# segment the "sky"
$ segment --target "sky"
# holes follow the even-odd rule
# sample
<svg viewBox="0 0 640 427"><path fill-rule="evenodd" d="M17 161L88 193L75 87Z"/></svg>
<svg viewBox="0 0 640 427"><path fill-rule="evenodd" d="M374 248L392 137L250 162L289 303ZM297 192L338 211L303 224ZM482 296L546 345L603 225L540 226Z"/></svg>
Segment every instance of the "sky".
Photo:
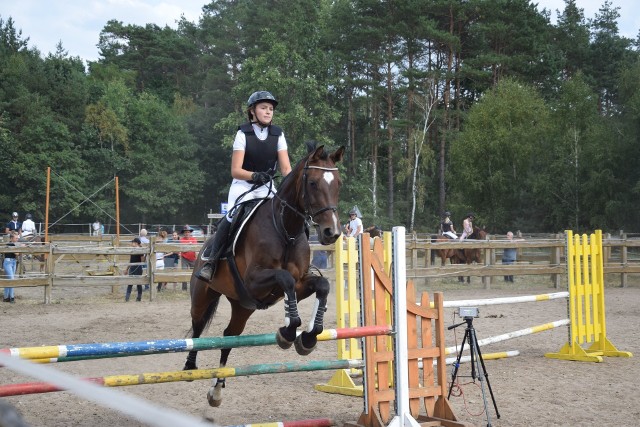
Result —
<svg viewBox="0 0 640 427"><path fill-rule="evenodd" d="M17 29L22 31L23 40L29 36L29 47L37 47L44 56L55 51L57 43L61 40L64 49L72 56L78 56L85 60L95 61L99 59L97 45L100 32L109 19L116 19L126 24L133 24L143 26L148 23L154 23L162 27L167 25L175 29L181 16L194 23L198 22L203 4L210 3L205 0L0 0L0 17L5 21L12 16ZM635 39L640 28L640 15L634 7L638 0L611 0L612 4L620 8L619 29L622 36ZM556 22L557 10L563 11L564 7L564 0L534 0L540 10L545 7L551 11L552 23ZM605 0L577 0L577 5L584 10L585 18L593 18Z"/></svg>

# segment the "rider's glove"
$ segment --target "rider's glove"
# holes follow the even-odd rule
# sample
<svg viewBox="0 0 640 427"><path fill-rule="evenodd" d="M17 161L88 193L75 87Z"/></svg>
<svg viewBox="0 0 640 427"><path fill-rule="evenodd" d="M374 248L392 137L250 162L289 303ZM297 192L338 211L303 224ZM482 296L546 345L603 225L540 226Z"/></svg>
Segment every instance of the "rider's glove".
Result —
<svg viewBox="0 0 640 427"><path fill-rule="evenodd" d="M268 173L264 172L253 172L251 176L252 181L256 183L266 184L267 183L271 180L271 176Z"/></svg>

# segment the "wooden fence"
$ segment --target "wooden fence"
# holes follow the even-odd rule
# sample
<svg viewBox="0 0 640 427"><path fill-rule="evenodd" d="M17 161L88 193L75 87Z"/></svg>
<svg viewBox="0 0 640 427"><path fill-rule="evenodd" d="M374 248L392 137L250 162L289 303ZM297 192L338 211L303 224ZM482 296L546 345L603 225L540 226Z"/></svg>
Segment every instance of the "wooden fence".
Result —
<svg viewBox="0 0 640 427"><path fill-rule="evenodd" d="M171 282L189 282L191 269L174 268L157 271L155 265L155 253L199 251L202 244L158 243L153 239L147 247L135 248L127 245L133 236L121 236L119 246L114 236L56 235L50 237L51 243L22 243L15 248L0 244L0 254L11 252L20 254L21 262L15 280L0 279L0 287L44 287L44 303L50 303L52 289L65 286L112 286L135 285L150 285L150 300L155 297L156 283ZM492 238L485 241L465 241L437 242L429 235L407 235L407 277L429 279L461 276L480 277L485 288L489 288L496 277L508 275L519 276L534 275L548 276L555 287L559 287L562 280L566 275L566 264L564 258L565 240L564 235L528 238L518 242ZM605 279L619 274L620 286L627 287L629 274L640 274L640 238L628 238L624 235L613 237L609 235L603 241L605 252ZM440 257L434 256L439 249L467 249L482 248L483 263L471 265L441 265ZM312 244L312 260L316 251L325 251L329 267L320 271L332 281L335 277L335 268L333 260L334 245L328 246ZM145 270L142 276L126 276L130 254L146 254ZM501 265L502 251L506 248L516 248L518 255L516 263L509 265Z"/></svg>

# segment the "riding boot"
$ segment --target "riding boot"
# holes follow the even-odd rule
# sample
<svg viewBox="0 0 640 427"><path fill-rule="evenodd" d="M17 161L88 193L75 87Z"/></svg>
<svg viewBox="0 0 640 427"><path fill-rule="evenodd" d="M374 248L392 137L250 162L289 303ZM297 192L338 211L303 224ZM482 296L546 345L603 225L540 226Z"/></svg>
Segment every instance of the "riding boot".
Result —
<svg viewBox="0 0 640 427"><path fill-rule="evenodd" d="M230 228L230 222L224 218L220 222L214 236L214 240L209 251L208 250L209 257L200 270L196 273L196 277L201 280L208 282L214 277L221 250L226 243L227 238Z"/></svg>

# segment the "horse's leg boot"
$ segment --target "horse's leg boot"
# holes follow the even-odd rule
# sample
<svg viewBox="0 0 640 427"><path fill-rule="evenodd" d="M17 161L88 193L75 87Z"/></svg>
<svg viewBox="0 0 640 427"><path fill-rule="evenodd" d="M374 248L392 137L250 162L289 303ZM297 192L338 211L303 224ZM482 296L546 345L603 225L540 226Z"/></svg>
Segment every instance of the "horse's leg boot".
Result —
<svg viewBox="0 0 640 427"><path fill-rule="evenodd" d="M206 262L200 270L196 273L196 277L201 280L208 282L212 279L215 274L218 260L222 249L226 243L227 238L230 228L230 222L225 219L223 219L218 226L218 228L215 233L214 240L211 247L210 254L212 255Z"/></svg>

